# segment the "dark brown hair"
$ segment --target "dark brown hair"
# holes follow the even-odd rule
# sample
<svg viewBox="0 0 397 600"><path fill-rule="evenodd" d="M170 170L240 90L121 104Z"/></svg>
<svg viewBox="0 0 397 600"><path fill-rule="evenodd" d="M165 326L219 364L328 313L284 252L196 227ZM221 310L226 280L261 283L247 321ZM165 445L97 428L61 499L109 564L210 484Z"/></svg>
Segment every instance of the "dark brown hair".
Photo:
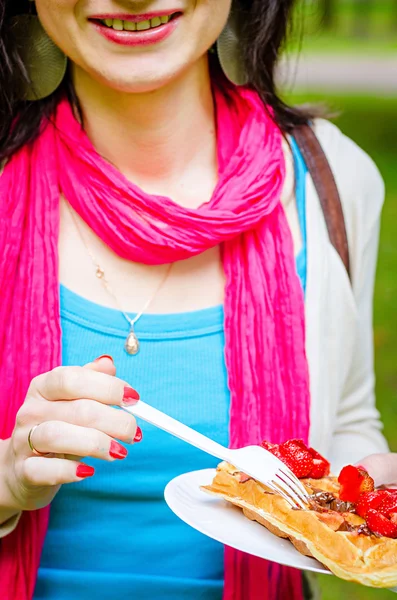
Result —
<svg viewBox="0 0 397 600"><path fill-rule="evenodd" d="M241 41L244 60L250 83L259 94L265 105L271 108L277 123L283 132L288 133L297 125L307 122L310 115L306 112L287 105L277 92L275 80L275 70L281 49L286 39L295 0L235 0L242 12L242 24ZM0 0L0 161L9 157L24 145L33 141L38 135L43 118L51 116L62 95L67 94L71 101L78 107L78 102L68 72L61 85L51 96L39 101L19 102L17 94L17 83L22 77L27 78L26 71L11 38L7 21L12 16L29 12L33 4L27 0Z"/></svg>

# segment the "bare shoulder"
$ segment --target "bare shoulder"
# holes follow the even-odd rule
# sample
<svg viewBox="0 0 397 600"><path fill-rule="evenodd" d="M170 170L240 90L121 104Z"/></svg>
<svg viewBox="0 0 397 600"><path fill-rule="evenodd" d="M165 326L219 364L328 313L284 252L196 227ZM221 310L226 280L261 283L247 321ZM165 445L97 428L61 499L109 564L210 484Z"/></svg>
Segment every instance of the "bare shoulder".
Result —
<svg viewBox="0 0 397 600"><path fill-rule="evenodd" d="M330 122L319 118L315 123L314 129L331 166L340 194L348 230L352 233L360 231L361 236L367 237L379 223L385 193L383 180L378 168L370 156L351 139L346 136L339 128Z"/></svg>

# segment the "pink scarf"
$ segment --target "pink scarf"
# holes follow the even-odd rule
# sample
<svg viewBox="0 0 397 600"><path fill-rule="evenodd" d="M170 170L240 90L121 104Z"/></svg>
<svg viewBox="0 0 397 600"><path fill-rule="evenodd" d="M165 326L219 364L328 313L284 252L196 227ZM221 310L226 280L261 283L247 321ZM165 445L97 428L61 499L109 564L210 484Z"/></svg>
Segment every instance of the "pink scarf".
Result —
<svg viewBox="0 0 397 600"><path fill-rule="evenodd" d="M211 200L195 210L185 208L164 197L150 196L128 181L121 173L99 156L75 119L69 104L64 99L58 106L53 124L47 124L33 145L24 147L9 161L0 180L0 214L5 216L0 232L0 380L1 384L0 433L4 440L11 435L17 414L32 378L61 364L61 343L58 266L59 198L61 191L72 206L100 238L122 258L147 264L169 263L189 258L221 243L226 277L225 306L226 361L231 392L230 443L233 448L257 443L264 439L279 443L294 436L307 440L309 423L308 369L305 356L303 293L296 273L291 235L280 200L285 168L281 133L268 115L256 94L246 89L214 90L217 118L219 149L219 181ZM49 515L47 508L24 514L16 531L2 540L0 559L0 586L3 600L31 600ZM301 578L299 572L226 549L225 600L302 599Z"/></svg>

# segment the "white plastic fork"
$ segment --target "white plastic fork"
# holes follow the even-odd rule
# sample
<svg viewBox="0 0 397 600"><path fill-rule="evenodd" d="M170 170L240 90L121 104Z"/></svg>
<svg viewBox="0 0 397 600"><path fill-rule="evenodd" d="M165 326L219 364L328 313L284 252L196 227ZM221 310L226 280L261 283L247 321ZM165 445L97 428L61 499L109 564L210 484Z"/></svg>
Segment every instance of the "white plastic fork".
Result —
<svg viewBox="0 0 397 600"><path fill-rule="evenodd" d="M308 507L308 494L301 482L284 463L268 451L259 446L249 446L239 449L230 449L223 446L184 424L140 400L134 407L122 407L127 411L147 422L161 429L219 459L228 462L242 472L264 484L275 492L281 495L292 507L304 509Z"/></svg>

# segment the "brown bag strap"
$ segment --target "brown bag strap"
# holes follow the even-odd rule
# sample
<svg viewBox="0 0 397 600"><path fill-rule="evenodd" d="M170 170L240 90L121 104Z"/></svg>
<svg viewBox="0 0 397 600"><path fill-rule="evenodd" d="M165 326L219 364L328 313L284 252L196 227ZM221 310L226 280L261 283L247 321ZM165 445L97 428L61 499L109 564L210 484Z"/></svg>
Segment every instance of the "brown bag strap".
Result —
<svg viewBox="0 0 397 600"><path fill-rule="evenodd" d="M312 128L308 125L303 125L295 128L292 133L295 140L298 145L309 172L312 179L320 201L328 231L329 238L332 244L338 253L347 271L349 278L351 278L348 241L343 211L339 193L331 168L324 152Z"/></svg>

